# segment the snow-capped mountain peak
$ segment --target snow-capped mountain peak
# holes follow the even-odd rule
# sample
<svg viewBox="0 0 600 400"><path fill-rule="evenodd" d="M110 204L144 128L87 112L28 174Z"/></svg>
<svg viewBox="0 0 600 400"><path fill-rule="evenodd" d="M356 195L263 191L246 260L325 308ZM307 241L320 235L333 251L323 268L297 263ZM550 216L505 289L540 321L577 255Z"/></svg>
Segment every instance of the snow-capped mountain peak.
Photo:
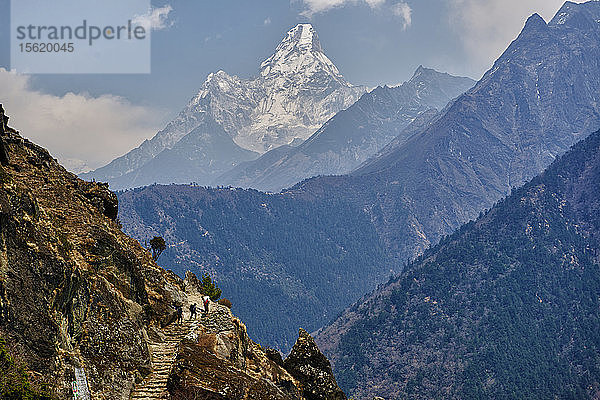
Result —
<svg viewBox="0 0 600 400"><path fill-rule="evenodd" d="M297 25L288 32L276 49L274 53L261 64L261 77L271 79L282 75L287 76L300 74L311 76L318 73L324 73L345 86L352 86L346 82L337 68L329 58L324 53L319 40L317 33L312 25L307 23Z"/></svg>
<svg viewBox="0 0 600 400"><path fill-rule="evenodd" d="M234 167L230 157L238 157L235 161L245 161L274 148L290 143L297 138L304 140L338 112L349 107L366 91L365 87L352 85L345 80L331 60L323 52L317 33L311 24L299 24L288 31L271 56L261 64L259 74L253 78L246 79L231 75L222 70L209 74L198 91L178 116L152 138L134 150L85 177L111 182L111 187L119 189L153 183L189 182L190 171L181 171L182 167L161 164L173 159L177 153L195 162L195 181L202 184L210 184L213 178L224 173L213 165ZM156 167L152 170L145 167L150 161L155 159ZM217 135L218 132L228 135L230 142ZM225 149L215 154L217 144ZM186 145L176 145L185 138ZM156 176L155 171L160 171L161 177ZM212 133L214 137L208 138L207 133Z"/></svg>
<svg viewBox="0 0 600 400"><path fill-rule="evenodd" d="M318 36L312 25L306 23L304 24L299 24L287 32L286 36L280 45L278 46L278 50L281 48L290 46L296 47L302 51L308 51L312 50L317 51L322 51Z"/></svg>
<svg viewBox="0 0 600 400"><path fill-rule="evenodd" d="M207 77L199 91L189 103L188 107L197 105L211 93L228 91L233 86L239 85L240 79L236 76L231 76L222 70L210 73Z"/></svg>

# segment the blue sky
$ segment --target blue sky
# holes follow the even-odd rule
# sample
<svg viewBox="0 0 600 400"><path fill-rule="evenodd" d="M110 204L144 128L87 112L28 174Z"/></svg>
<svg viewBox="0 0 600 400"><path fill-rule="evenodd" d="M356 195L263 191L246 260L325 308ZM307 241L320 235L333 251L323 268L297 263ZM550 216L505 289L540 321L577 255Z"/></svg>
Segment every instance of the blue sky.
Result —
<svg viewBox="0 0 600 400"><path fill-rule="evenodd" d="M559 0L244 0L157 0L152 2L153 8L169 10L162 28L152 33L152 73L148 75L44 75L22 76L8 73L0 74L0 84L11 89L0 95L15 123L29 137L47 147L62 160L81 160L95 167L128 150L151 136L176 114L195 93L209 73L221 69L241 77L250 77L257 73L260 62L269 56L288 29L300 22L311 22L317 31L325 52L350 82L371 86L400 83L408 79L419 64L478 79L515 37L530 14L537 11L548 21L563 3ZM70 110L62 119L53 118L37 125L27 121L35 101L40 101L51 115L63 103L69 104ZM9 69L9 12L0 14L0 68ZM95 127L98 123L84 107L97 107L105 114L124 113L109 124L110 135ZM92 143L89 150L77 150L75 143L81 148L87 138ZM10 0L0 0L0 8L8 10ZM87 125L91 133L76 132ZM76 119L79 114L87 115L85 122ZM36 100L24 101L32 92ZM84 136L73 142L73 135ZM22 92L24 98L14 100Z"/></svg>

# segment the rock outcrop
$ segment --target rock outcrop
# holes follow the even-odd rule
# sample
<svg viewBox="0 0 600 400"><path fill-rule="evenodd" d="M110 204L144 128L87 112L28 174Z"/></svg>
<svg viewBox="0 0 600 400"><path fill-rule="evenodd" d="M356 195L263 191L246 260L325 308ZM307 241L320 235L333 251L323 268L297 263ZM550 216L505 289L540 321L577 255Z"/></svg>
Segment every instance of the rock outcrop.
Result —
<svg viewBox="0 0 600 400"><path fill-rule="evenodd" d="M239 390L253 398L303 399L298 382L279 365L269 359L263 350L249 339L245 325L224 306L212 302L206 314L191 318L164 324L177 306L186 309L192 303L201 304L197 278L189 273L186 280L156 265L149 251L121 231L117 216L118 202L105 184L82 181L59 165L46 150L32 143L7 126L7 120L0 105L1 137L5 153L0 166L0 337L16 363L24 365L33 386L44 386L58 399L71 399L74 386L96 399L143 399L188 398L194 393L202 393L202 398L238 399ZM195 377L212 378L210 385L194 381ZM0 382L4 382L6 370L0 368Z"/></svg>
<svg viewBox="0 0 600 400"><path fill-rule="evenodd" d="M196 331L188 336L182 341L169 378L168 389L173 399L186 399L193 395L203 398L234 399L301 399L299 384L283 367L270 360L260 346L249 339L245 325L230 313L230 308L211 302L209 313L201 316Z"/></svg>
<svg viewBox="0 0 600 400"><path fill-rule="evenodd" d="M3 137L6 131L8 133L10 128L8 127L8 123L9 117L4 114L4 109L0 104L0 165L7 165L9 162L9 158L4 141Z"/></svg>
<svg viewBox="0 0 600 400"><path fill-rule="evenodd" d="M334 378L330 362L319 349L311 336L304 330L300 328L299 337L290 354L284 361L284 367L300 384L303 396L309 400L327 400L331 399L340 400L346 400L346 396L338 386Z"/></svg>
<svg viewBox="0 0 600 400"><path fill-rule="evenodd" d="M271 349L263 350L261 346L248 339L245 326L236 318L232 316L228 308L217 304L211 304L211 312L200 319L198 332L188 336L182 342L169 379L169 392L173 399L187 399L191 395L198 398L233 399L274 399L289 400L293 399L320 400L343 400L347 398L336 383L329 361L320 351L311 336L301 328L299 337L289 356L282 362L278 351Z"/></svg>

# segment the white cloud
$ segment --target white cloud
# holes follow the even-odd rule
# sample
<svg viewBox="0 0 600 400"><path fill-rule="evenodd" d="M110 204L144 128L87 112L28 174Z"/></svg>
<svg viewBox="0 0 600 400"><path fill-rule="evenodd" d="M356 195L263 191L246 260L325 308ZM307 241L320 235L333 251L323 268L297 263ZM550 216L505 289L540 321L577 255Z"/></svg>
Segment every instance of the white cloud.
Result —
<svg viewBox="0 0 600 400"><path fill-rule="evenodd" d="M33 90L30 86L30 77L10 72L0 68L0 86L2 90L1 101L10 119L10 126L20 131L21 135L46 148L66 166L76 173L86 169L94 169L127 152L155 134L163 123L160 113L148 108L134 105L121 97L106 95L95 97L83 94L68 93L60 97Z"/></svg>
<svg viewBox="0 0 600 400"><path fill-rule="evenodd" d="M404 30L410 26L412 22L412 9L408 4L404 2L400 2L392 6L392 12L395 16L399 17L403 25Z"/></svg>
<svg viewBox="0 0 600 400"><path fill-rule="evenodd" d="M350 4L354 5L361 4L365 4L374 9L384 9L400 19L403 29L407 29L411 24L412 20L412 9L404 0L397 3L390 2L389 6L385 6L388 0L301 0L307 8L300 14L309 18L318 13L323 13L335 8L345 6Z"/></svg>
<svg viewBox="0 0 600 400"><path fill-rule="evenodd" d="M168 28L172 25L172 21L169 21L169 14L173 9L170 4L159 8L150 8L147 13L143 15L139 15L135 16L132 20L133 23L143 26L147 30L160 30Z"/></svg>
<svg viewBox="0 0 600 400"><path fill-rule="evenodd" d="M458 33L467 53L471 57L470 61L478 72L482 72L490 67L494 60L498 58L512 40L514 40L522 28L527 18L534 13L539 14L548 22L563 4L565 0L448 0L451 8L450 17L450 22L454 30Z"/></svg>
<svg viewBox="0 0 600 400"><path fill-rule="evenodd" d="M364 3L372 8L376 8L382 6L387 0L302 0L306 7L306 8L301 14L307 17L311 17L316 14L325 12L337 7L341 7L350 4L357 4Z"/></svg>
<svg viewBox="0 0 600 400"><path fill-rule="evenodd" d="M380 6L384 4L386 0L365 0L365 1L370 7L375 8Z"/></svg>
<svg viewBox="0 0 600 400"><path fill-rule="evenodd" d="M353 1L351 0L303 0L303 1L307 8L302 13L302 15L309 17L315 14L321 13L329 10L333 8L343 6L348 3Z"/></svg>

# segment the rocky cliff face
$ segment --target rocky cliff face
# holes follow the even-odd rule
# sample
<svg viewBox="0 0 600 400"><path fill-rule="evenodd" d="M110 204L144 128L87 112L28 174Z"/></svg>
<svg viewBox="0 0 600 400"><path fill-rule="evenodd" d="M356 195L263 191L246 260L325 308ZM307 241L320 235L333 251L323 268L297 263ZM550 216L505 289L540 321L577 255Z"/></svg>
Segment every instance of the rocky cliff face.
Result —
<svg viewBox="0 0 600 400"><path fill-rule="evenodd" d="M75 368L84 367L92 393L99 398L125 398L135 383L151 370L150 358L145 340L145 324L162 315L177 293L174 287L170 291L167 283L174 285L176 281L154 264L147 252L120 231L116 220L117 204L116 196L108 191L106 185L84 182L64 170L45 150L22 138L15 131L4 126L1 133L2 141L7 157L0 170L0 330L15 354L29 366L36 377L54 384L59 397L68 397Z"/></svg>
<svg viewBox="0 0 600 400"><path fill-rule="evenodd" d="M183 111L161 131L137 148L107 165L81 177L109 182L114 190L157 183L189 183L191 175L195 177L194 181L204 185L211 184L214 179L241 162L254 159L266 151L290 143L295 139L303 140L307 138L337 112L350 106L365 92L365 88L351 85L343 77L337 68L324 53L315 30L310 24L299 24L288 32L273 54L261 64L259 76L251 79L243 79L229 75L223 70L209 75L199 91L190 101ZM213 145L215 133L224 133L231 139L224 145L215 149ZM171 163L167 160L196 160L186 165ZM188 143L184 146L176 146L184 140Z"/></svg>
<svg viewBox="0 0 600 400"><path fill-rule="evenodd" d="M196 319L170 323L175 305L187 306L192 302L200 303L197 287L156 265L148 251L121 232L117 215L117 197L103 184L85 182L63 169L47 151L23 138L7 125L8 120L0 106L0 334L14 358L25 365L33 383L46 383L57 398L72 398L73 381L84 379L93 399L157 399L186 392L177 376L181 370L175 360L185 359L190 346L204 349L202 354L211 360L210 366L190 360L186 365L205 376L213 369L221 371L218 382L232 382L242 376L255 398L268 399L272 390L282 394L282 398L304 398L300 395L291 397L284 393L299 394L299 382L284 369L268 359L265 352L248 338L245 327L226 307L213 303L209 313ZM224 392L218 386L202 387L205 394L211 398L238 399L237 394ZM276 388L281 381L287 392Z"/></svg>
<svg viewBox="0 0 600 400"><path fill-rule="evenodd" d="M202 328L195 334L187 337L181 342L168 382L168 389L172 399L189 399L191 395L200 398L218 398L242 400L246 398L292 400L346 400L345 396L336 383L329 363L308 334L302 330L292 353L283 361L277 350L263 348L249 339L244 326L238 319L232 318L226 307L219 306L223 309L212 311L208 316L201 319Z"/></svg>

